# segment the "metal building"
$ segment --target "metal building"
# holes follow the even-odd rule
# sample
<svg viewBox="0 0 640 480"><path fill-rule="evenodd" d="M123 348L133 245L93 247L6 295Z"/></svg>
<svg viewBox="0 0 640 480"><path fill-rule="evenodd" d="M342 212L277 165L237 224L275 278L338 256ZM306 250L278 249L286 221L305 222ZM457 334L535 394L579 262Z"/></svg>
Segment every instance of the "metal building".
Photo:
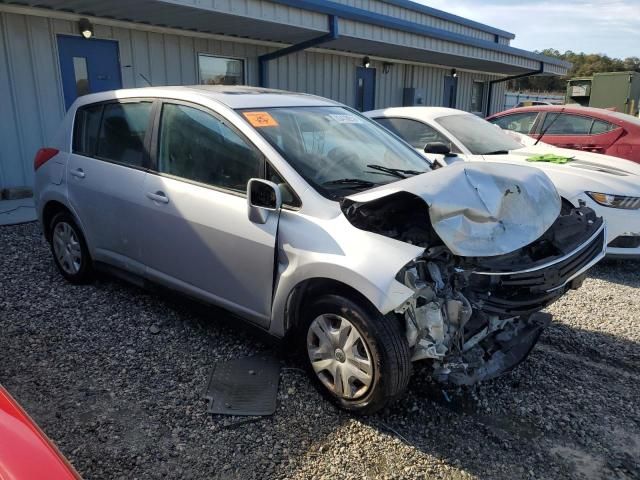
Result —
<svg viewBox="0 0 640 480"><path fill-rule="evenodd" d="M152 85L210 83L259 85L322 95L363 110L408 104L445 105L486 114L502 108L505 78L535 74L565 74L570 64L510 46L513 34L406 0L15 0L0 2L0 189L32 185L32 160L36 150L50 141L66 109L78 95L101 90Z"/></svg>

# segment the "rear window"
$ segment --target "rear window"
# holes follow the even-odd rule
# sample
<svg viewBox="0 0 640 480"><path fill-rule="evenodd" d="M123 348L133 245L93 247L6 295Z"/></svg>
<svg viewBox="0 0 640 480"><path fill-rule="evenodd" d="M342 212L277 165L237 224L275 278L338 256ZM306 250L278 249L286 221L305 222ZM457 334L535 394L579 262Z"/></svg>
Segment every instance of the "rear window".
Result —
<svg viewBox="0 0 640 480"><path fill-rule="evenodd" d="M591 128L591 134L597 134L606 133L611 131L617 128L617 126L605 121L598 120L594 120L593 124Z"/></svg>
<svg viewBox="0 0 640 480"><path fill-rule="evenodd" d="M112 161L142 168L145 158L144 140L149 126L152 102L143 102L111 103L90 105L78 109L75 120L72 145L73 153Z"/></svg>
<svg viewBox="0 0 640 480"><path fill-rule="evenodd" d="M76 116L74 125L73 148L73 153L89 156L91 156L95 153L95 149L103 108L102 104L92 105L78 109Z"/></svg>
<svg viewBox="0 0 640 480"><path fill-rule="evenodd" d="M543 131L548 135L588 135L590 132L593 118L579 115L556 113L548 113L541 129Z"/></svg>
<svg viewBox="0 0 640 480"><path fill-rule="evenodd" d="M143 167L145 155L144 141L149 122L152 106L151 102L139 102L141 103L105 104L96 153L97 157L106 159L136 167Z"/></svg>

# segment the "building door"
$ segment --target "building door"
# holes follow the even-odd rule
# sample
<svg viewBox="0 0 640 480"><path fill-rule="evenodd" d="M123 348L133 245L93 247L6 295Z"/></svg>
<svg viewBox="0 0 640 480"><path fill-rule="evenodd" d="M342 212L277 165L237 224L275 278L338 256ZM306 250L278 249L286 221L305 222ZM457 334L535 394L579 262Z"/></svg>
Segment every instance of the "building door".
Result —
<svg viewBox="0 0 640 480"><path fill-rule="evenodd" d="M357 67L356 72L356 109L360 111L367 111L375 109L375 81L376 69L374 68Z"/></svg>
<svg viewBox="0 0 640 480"><path fill-rule="evenodd" d="M57 39L65 105L67 110L76 98L86 94L122 88L119 58L118 42L109 40L85 39L80 37L59 35Z"/></svg>
<svg viewBox="0 0 640 480"><path fill-rule="evenodd" d="M457 88L457 77L451 76L445 76L444 78L443 107L456 108Z"/></svg>

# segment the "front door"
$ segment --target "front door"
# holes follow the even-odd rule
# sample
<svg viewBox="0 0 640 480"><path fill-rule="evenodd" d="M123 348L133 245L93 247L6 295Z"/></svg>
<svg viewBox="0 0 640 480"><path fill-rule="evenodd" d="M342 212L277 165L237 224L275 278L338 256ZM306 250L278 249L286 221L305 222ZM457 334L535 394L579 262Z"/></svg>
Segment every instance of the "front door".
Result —
<svg viewBox="0 0 640 480"><path fill-rule="evenodd" d="M456 108L457 90L457 77L451 76L445 76L444 81L443 104L444 107L452 108Z"/></svg>
<svg viewBox="0 0 640 480"><path fill-rule="evenodd" d="M144 225L145 237L143 252L148 278L207 301L219 304L237 312L263 326L269 325L273 287L275 250L278 215L273 213L264 224L253 223L248 218L246 192L249 178L262 177L263 155L226 121L199 107L176 103L164 103L161 112L155 158L155 173L146 177L143 190L147 203Z"/></svg>
<svg viewBox="0 0 640 480"><path fill-rule="evenodd" d="M367 111L375 109L375 89L376 69L373 68L357 67L356 74L356 108L360 111Z"/></svg>
<svg viewBox="0 0 640 480"><path fill-rule="evenodd" d="M58 47L65 105L67 109L80 96L90 93L94 93L122 88L118 46L118 42L109 40L87 39L73 36L57 35Z"/></svg>

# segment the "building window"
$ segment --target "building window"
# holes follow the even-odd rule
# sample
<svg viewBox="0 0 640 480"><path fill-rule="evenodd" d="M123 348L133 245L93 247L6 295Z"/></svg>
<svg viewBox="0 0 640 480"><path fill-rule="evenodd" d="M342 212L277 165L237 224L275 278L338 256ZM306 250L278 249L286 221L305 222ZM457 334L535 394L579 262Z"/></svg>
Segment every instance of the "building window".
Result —
<svg viewBox="0 0 640 480"><path fill-rule="evenodd" d="M471 112L483 112L484 87L484 82L474 81L472 86L471 105Z"/></svg>
<svg viewBox="0 0 640 480"><path fill-rule="evenodd" d="M219 57L199 53L198 58L200 84L207 85L240 85L245 83L244 73L245 69L244 60L240 59Z"/></svg>

